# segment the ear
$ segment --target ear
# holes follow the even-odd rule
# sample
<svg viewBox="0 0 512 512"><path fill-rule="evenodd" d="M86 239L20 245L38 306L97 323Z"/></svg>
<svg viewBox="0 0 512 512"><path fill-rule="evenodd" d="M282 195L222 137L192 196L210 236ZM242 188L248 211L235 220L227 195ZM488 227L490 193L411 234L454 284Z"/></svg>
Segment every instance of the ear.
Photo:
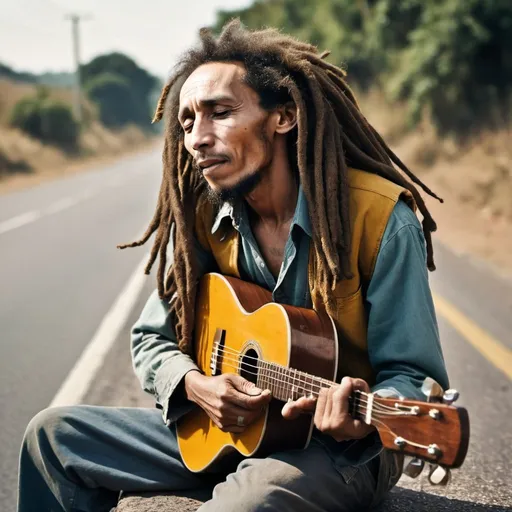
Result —
<svg viewBox="0 0 512 512"><path fill-rule="evenodd" d="M275 133L285 134L289 132L296 126L297 122L297 108L294 102L290 101L284 105L277 108L276 112L277 116L277 121L275 129Z"/></svg>

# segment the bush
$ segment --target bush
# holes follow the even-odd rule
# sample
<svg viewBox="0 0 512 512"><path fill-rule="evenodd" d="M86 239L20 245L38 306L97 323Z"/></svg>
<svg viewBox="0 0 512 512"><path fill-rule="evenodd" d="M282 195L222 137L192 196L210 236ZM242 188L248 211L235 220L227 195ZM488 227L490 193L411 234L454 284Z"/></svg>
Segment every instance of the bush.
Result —
<svg viewBox="0 0 512 512"><path fill-rule="evenodd" d="M101 121L105 126L114 128L123 126L129 123L143 124L143 120L147 125L149 122L149 114L146 110L145 106L140 103L133 92L128 81L118 74L106 72L99 75L89 80L86 86L86 94L98 105Z"/></svg>
<svg viewBox="0 0 512 512"><path fill-rule="evenodd" d="M12 110L11 119L11 125L22 130L29 135L46 143L53 144L68 150L75 149L78 143L79 127L73 116L70 106L62 102L49 98L45 92L40 91L36 96L24 98L17 103Z"/></svg>

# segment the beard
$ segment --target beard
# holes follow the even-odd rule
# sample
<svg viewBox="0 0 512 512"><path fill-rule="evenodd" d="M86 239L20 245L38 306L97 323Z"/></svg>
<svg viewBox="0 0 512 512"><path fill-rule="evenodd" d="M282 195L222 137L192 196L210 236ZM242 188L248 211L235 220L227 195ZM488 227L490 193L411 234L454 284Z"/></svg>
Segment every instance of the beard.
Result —
<svg viewBox="0 0 512 512"><path fill-rule="evenodd" d="M253 191L260 182L262 178L262 169L258 169L249 175L243 178L233 186L228 188L224 188L220 190L214 190L207 184L207 191L208 199L214 204L219 205L225 202L234 203Z"/></svg>

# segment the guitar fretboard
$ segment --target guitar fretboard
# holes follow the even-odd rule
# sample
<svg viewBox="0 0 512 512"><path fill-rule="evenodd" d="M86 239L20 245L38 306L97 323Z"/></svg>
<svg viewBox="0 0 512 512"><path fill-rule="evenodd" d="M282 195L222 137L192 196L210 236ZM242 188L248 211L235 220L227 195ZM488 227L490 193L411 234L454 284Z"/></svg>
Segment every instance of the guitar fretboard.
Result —
<svg viewBox="0 0 512 512"><path fill-rule="evenodd" d="M322 388L330 388L334 383L298 370L292 369L273 363L261 360L258 360L258 375L256 385L261 389L269 389L272 393L273 397L282 401L286 401L290 399L295 400L303 396L317 396Z"/></svg>
<svg viewBox="0 0 512 512"><path fill-rule="evenodd" d="M301 397L317 397L322 389L328 389L337 383L307 373L305 372L262 360L257 360L258 372L256 384L260 389L269 389L273 397L281 401L296 400ZM364 415L366 408L360 401L360 394L349 397L350 413L355 416L358 415Z"/></svg>

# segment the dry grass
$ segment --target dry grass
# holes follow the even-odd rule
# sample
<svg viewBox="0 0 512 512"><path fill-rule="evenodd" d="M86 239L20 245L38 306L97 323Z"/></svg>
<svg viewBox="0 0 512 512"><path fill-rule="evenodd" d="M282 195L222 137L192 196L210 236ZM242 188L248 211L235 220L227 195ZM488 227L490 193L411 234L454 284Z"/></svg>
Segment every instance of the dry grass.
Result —
<svg viewBox="0 0 512 512"><path fill-rule="evenodd" d="M426 118L413 131L406 129L404 104L389 106L380 94L374 92L361 99L361 106L370 122L380 131L402 160L446 201L443 205L427 198L427 202L439 227L437 237L459 252L478 255L508 274L512 274L512 166L512 127L498 132L483 132L462 144L449 137L440 137L431 122Z"/></svg>
<svg viewBox="0 0 512 512"><path fill-rule="evenodd" d="M80 151L78 155L69 155L57 147L44 144L9 126L11 112L16 103L25 97L34 95L38 89L35 85L0 79L0 192L31 185L49 177L62 174L72 167L76 169L84 162L91 161L91 157L109 157L122 154L144 146L149 142L148 136L138 127L130 126L118 131L109 130L98 121L97 108L85 98L82 103L86 127L81 133L79 143ZM72 104L72 90L64 88L48 88L50 97Z"/></svg>

